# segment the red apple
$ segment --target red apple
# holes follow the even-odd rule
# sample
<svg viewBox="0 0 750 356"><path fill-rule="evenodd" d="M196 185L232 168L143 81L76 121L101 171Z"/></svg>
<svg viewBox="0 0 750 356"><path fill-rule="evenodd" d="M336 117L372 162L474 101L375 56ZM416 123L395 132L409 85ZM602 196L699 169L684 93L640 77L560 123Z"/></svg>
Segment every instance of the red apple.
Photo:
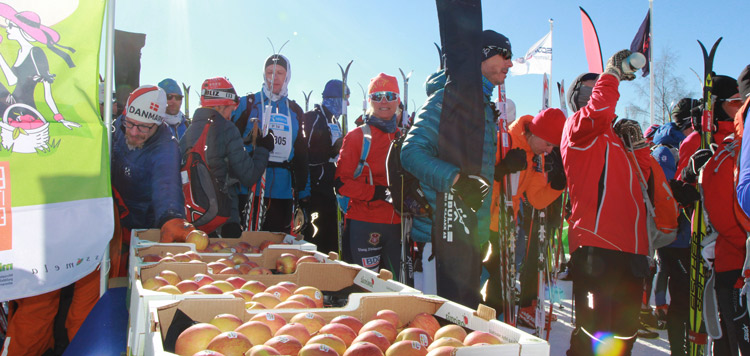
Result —
<svg viewBox="0 0 750 356"><path fill-rule="evenodd" d="M289 300L280 303L273 307L273 309L305 309L309 308L307 305L299 301Z"/></svg>
<svg viewBox="0 0 750 356"><path fill-rule="evenodd" d="M333 334L337 336L343 340L347 346L350 346L352 342L357 335L351 328L343 324L334 323L330 323L322 327L318 332L322 334L327 333Z"/></svg>
<svg viewBox="0 0 750 356"><path fill-rule="evenodd" d="M215 326L208 323L200 323L191 326L184 330L178 337L175 344L175 354L182 356L187 356L192 355L202 350L206 349L211 340L222 332Z"/></svg>
<svg viewBox="0 0 750 356"><path fill-rule="evenodd" d="M224 332L214 337L207 346L208 349L217 351L226 356L243 356L246 351L253 346L249 339L243 334L232 331Z"/></svg>
<svg viewBox="0 0 750 356"><path fill-rule="evenodd" d="M298 289L298 285L296 283L289 281L282 281L276 284L277 285L283 287L287 289L292 293Z"/></svg>
<svg viewBox="0 0 750 356"><path fill-rule="evenodd" d="M390 347L391 343L384 335L376 331L370 330L372 331L366 331L360 334L354 339L353 344L355 344L362 341L371 343L377 346L383 353Z"/></svg>
<svg viewBox="0 0 750 356"><path fill-rule="evenodd" d="M413 327L419 328L425 330L433 338L435 334L440 327L439 323L432 314L425 313L419 313L412 319L408 326Z"/></svg>
<svg viewBox="0 0 750 356"><path fill-rule="evenodd" d="M227 267L218 272L218 274L223 274L238 275L242 273L237 269L233 267Z"/></svg>
<svg viewBox="0 0 750 356"><path fill-rule="evenodd" d="M273 348L269 346L263 345L255 345L246 352L245 356L262 356L281 355L278 351Z"/></svg>
<svg viewBox="0 0 750 356"><path fill-rule="evenodd" d="M236 332L244 334L251 342L253 345L257 345L262 344L269 340L273 335L269 326L259 321L251 321L246 322L235 329Z"/></svg>
<svg viewBox="0 0 750 356"><path fill-rule="evenodd" d="M326 345L322 344L307 344L299 351L298 356L340 356L338 352Z"/></svg>
<svg viewBox="0 0 750 356"><path fill-rule="evenodd" d="M427 347L428 351L432 351L434 349L445 346L457 347L461 347L466 346L460 341L452 337L442 337L440 338L435 340Z"/></svg>
<svg viewBox="0 0 750 356"><path fill-rule="evenodd" d="M340 315L332 319L330 323L338 323L343 324L348 326L357 333L359 333L361 328L363 324L359 319L353 316L345 315Z"/></svg>
<svg viewBox="0 0 750 356"><path fill-rule="evenodd" d="M295 323L299 323L305 326L311 336L316 333L326 324L325 319L321 316L317 314L313 313L298 313L291 318L289 322Z"/></svg>
<svg viewBox="0 0 750 356"><path fill-rule="evenodd" d="M186 235L185 242L189 243L193 243L195 245L195 249L199 251L206 249L209 243L209 239L208 235L204 232L200 230L194 230Z"/></svg>
<svg viewBox="0 0 750 356"><path fill-rule="evenodd" d="M211 253L213 253L217 252L222 249L222 245L216 242L210 242L205 250Z"/></svg>
<svg viewBox="0 0 750 356"><path fill-rule="evenodd" d="M193 356L226 356L216 351L210 350L204 350L194 354Z"/></svg>
<svg viewBox="0 0 750 356"><path fill-rule="evenodd" d="M176 262L188 262L191 260L190 257L183 253L180 253L173 256Z"/></svg>
<svg viewBox="0 0 750 356"><path fill-rule="evenodd" d="M343 356L383 356L383 352L375 345L368 342L358 342L347 349Z"/></svg>
<svg viewBox="0 0 750 356"><path fill-rule="evenodd" d="M286 288L278 285L274 285L269 287L265 290L266 293L270 293L277 297L281 301L285 301L288 297L292 295L292 293Z"/></svg>
<svg viewBox="0 0 750 356"><path fill-rule="evenodd" d="M207 284L209 284L214 281L214 278L206 274L201 273L197 273L199 274L194 275L193 280L199 284L199 286L203 286Z"/></svg>
<svg viewBox="0 0 750 356"><path fill-rule="evenodd" d="M346 343L342 339L337 336L333 334L323 334L319 333L311 338L306 344L323 344L328 346L334 350L341 355L346 351L347 347Z"/></svg>
<svg viewBox="0 0 750 356"><path fill-rule="evenodd" d="M220 289L220 288L216 286L211 284L207 284L198 288L196 291L197 292L204 294L222 294L225 292Z"/></svg>
<svg viewBox="0 0 750 356"><path fill-rule="evenodd" d="M261 282L255 280L251 280L247 282L240 288L245 289L257 294L258 293L265 291L266 287L266 285Z"/></svg>
<svg viewBox="0 0 750 356"><path fill-rule="evenodd" d="M250 301L245 303L245 307L247 310L260 309L269 309L263 305L264 304L258 302L254 302Z"/></svg>
<svg viewBox="0 0 750 356"><path fill-rule="evenodd" d="M181 279L177 273L173 271L169 270L164 270L159 273L159 276L167 280L170 285L175 285L181 281Z"/></svg>
<svg viewBox="0 0 750 356"><path fill-rule="evenodd" d="M197 261L202 261L202 259L200 255L197 252L193 251L188 251L184 253L187 256L192 260Z"/></svg>
<svg viewBox="0 0 750 356"><path fill-rule="evenodd" d="M176 286L170 285L165 285L167 286L161 286L155 291L159 292L166 293L170 294L177 295L183 294L182 293Z"/></svg>
<svg viewBox="0 0 750 356"><path fill-rule="evenodd" d="M142 285L144 289L151 290L156 290L160 287L164 286L169 285L168 281L162 277L158 276L154 276L154 277L149 278L145 281L143 281Z"/></svg>
<svg viewBox="0 0 750 356"><path fill-rule="evenodd" d="M267 325L271 330L272 334L275 334L281 326L285 325L288 322L281 315L271 312L265 312L254 315L256 316L251 317L250 321L259 321Z"/></svg>
<svg viewBox="0 0 750 356"><path fill-rule="evenodd" d="M311 298L305 295L299 294L295 294L291 296L285 301L295 301L300 302L305 305L306 308L317 308L317 305L315 301Z"/></svg>
<svg viewBox="0 0 750 356"><path fill-rule="evenodd" d="M272 244L273 244L273 242L269 240L265 240L258 247L261 252L266 249L266 248Z"/></svg>
<svg viewBox="0 0 750 356"><path fill-rule="evenodd" d="M211 262L207 263L207 265L209 272L213 274L217 274L222 270L228 267L224 264L220 262L216 261Z"/></svg>
<svg viewBox="0 0 750 356"><path fill-rule="evenodd" d="M246 274L249 275L270 275L274 273L270 270L266 268L262 267L254 267Z"/></svg>
<svg viewBox="0 0 750 356"><path fill-rule="evenodd" d="M286 335L282 335L278 336L274 336L263 344L269 346L270 346L277 350L280 354L296 356L301 348L303 346L301 342L292 336Z"/></svg>
<svg viewBox="0 0 750 356"><path fill-rule="evenodd" d="M306 255L299 258L296 263L296 268L298 268L300 264L305 263L319 263L319 262L314 256L310 255Z"/></svg>
<svg viewBox="0 0 750 356"><path fill-rule="evenodd" d="M251 302L254 295L253 293L247 290L241 289L236 289L230 292L224 292L227 293L232 294L233 296L237 298L241 298L246 302Z"/></svg>
<svg viewBox="0 0 750 356"><path fill-rule="evenodd" d="M399 315L394 311L386 309L377 312L375 319L382 319L386 320L390 322L398 329L400 325Z"/></svg>
<svg viewBox="0 0 750 356"><path fill-rule="evenodd" d="M392 343L395 341L398 333L396 328L389 321L382 319L374 319L364 324L360 330L360 334L361 333L372 330L380 332L382 334Z"/></svg>
<svg viewBox="0 0 750 356"><path fill-rule="evenodd" d="M278 297L270 293L265 292L261 292L255 294L252 299L252 301L258 302L262 304L268 308L273 308L281 302Z"/></svg>
<svg viewBox="0 0 750 356"><path fill-rule="evenodd" d="M249 262L249 258L245 255L241 253L232 253L229 258L234 264L235 265L240 265L238 264Z"/></svg>
<svg viewBox="0 0 750 356"><path fill-rule="evenodd" d="M158 262L160 261L162 257L156 254L148 254L141 256L141 258L142 262L147 263Z"/></svg>
<svg viewBox="0 0 750 356"><path fill-rule="evenodd" d="M404 341L399 341L391 345L387 351L386 350L385 356L426 356L428 352L426 348L420 342L416 341L402 340Z"/></svg>
<svg viewBox="0 0 750 356"><path fill-rule="evenodd" d="M456 351L457 347L451 346L442 346L432 349L428 352L427 356L455 356Z"/></svg>
<svg viewBox="0 0 750 356"><path fill-rule="evenodd" d="M301 294L306 295L311 298L316 302L316 308L323 308L323 293L318 289L314 287L310 286L304 286L296 289L294 294Z"/></svg>
<svg viewBox="0 0 750 356"><path fill-rule="evenodd" d="M307 343L310 338L310 334L304 325L299 323L288 323L280 328L274 335L275 336L286 335L295 337L299 341L303 344L303 345Z"/></svg>
<svg viewBox="0 0 750 356"><path fill-rule="evenodd" d="M233 285L235 289L243 288L241 287L247 282L244 278L237 276L233 276L228 278L227 277L226 281Z"/></svg>
<svg viewBox="0 0 750 356"><path fill-rule="evenodd" d="M197 282L190 280L185 280L181 281L175 285L182 293L185 293L189 291L196 291L200 286Z"/></svg>
<svg viewBox="0 0 750 356"><path fill-rule="evenodd" d="M296 270L296 263L298 259L296 255L289 253L283 253L276 259L276 269L279 273L286 274L293 274Z"/></svg>
<svg viewBox="0 0 750 356"><path fill-rule="evenodd" d="M238 317L232 314L225 313L219 314L214 317L209 323L216 326L223 332L229 331L233 331L242 324L242 320Z"/></svg>
<svg viewBox="0 0 750 356"><path fill-rule="evenodd" d="M442 337L451 337L463 342L467 334L466 330L462 327L458 325L454 324L449 324L442 327L436 332L434 336L434 340L438 340Z"/></svg>
<svg viewBox="0 0 750 356"><path fill-rule="evenodd" d="M251 269L254 267L247 263L242 263L236 267L240 272L242 274L248 274Z"/></svg>
<svg viewBox="0 0 750 356"><path fill-rule="evenodd" d="M432 343L433 340L431 336L427 334L427 332L421 329L417 328L410 327L403 330L397 335L396 340L397 341L407 340L420 342L425 348Z"/></svg>
<svg viewBox="0 0 750 356"><path fill-rule="evenodd" d="M485 332L476 330L468 334L464 340L464 345L469 346L481 343L493 344L501 344L502 340L495 335Z"/></svg>
<svg viewBox="0 0 750 356"><path fill-rule="evenodd" d="M210 283L213 285L217 287L223 291L221 292L226 292L233 291L235 288L232 284L224 280L216 280Z"/></svg>

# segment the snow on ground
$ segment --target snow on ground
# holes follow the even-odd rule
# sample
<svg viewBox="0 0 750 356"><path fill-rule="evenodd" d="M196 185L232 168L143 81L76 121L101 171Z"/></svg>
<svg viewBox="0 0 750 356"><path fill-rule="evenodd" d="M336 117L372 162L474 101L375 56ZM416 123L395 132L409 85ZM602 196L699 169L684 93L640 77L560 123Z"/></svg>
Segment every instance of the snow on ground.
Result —
<svg viewBox="0 0 750 356"><path fill-rule="evenodd" d="M554 314L557 316L557 320L551 323L550 341L550 356L564 356L569 347L569 341L570 335L573 329L571 312L572 310L572 282L559 280L558 285L564 292L562 303L563 308L561 309L555 304ZM639 338L632 351L632 355L643 356L670 355L670 350L666 330L656 330L660 335L659 339L643 339ZM518 328L524 331L533 334L534 330L522 327ZM545 308L549 309L549 303ZM541 338L544 338L544 333Z"/></svg>

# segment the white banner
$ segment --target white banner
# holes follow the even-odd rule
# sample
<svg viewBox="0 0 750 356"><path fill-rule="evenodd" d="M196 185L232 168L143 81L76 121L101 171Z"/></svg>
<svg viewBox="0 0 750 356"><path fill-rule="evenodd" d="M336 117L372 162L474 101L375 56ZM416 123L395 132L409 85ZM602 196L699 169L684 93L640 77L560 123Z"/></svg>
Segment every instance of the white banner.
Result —
<svg viewBox="0 0 750 356"><path fill-rule="evenodd" d="M513 66L510 70L511 75L540 74L551 73L552 57L552 33L551 31L532 46L526 53L524 57L515 59L513 61Z"/></svg>

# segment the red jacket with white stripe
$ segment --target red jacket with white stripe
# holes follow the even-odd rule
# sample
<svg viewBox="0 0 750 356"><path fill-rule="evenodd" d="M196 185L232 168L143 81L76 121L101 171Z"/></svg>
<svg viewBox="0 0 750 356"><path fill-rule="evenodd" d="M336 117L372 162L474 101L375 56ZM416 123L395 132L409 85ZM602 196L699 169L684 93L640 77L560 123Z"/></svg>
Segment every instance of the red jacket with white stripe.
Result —
<svg viewBox="0 0 750 356"><path fill-rule="evenodd" d="M646 209L639 181L639 173L634 160L629 159L621 140L614 132L612 124L616 117L615 109L619 96L618 88L619 82L615 76L604 74L597 81L588 104L567 119L562 133L561 151L571 199L572 210L569 222L569 243L571 253L581 246L590 246L636 254L647 255L649 250L646 222ZM635 152L640 169L647 179L650 172L649 155L648 147Z"/></svg>

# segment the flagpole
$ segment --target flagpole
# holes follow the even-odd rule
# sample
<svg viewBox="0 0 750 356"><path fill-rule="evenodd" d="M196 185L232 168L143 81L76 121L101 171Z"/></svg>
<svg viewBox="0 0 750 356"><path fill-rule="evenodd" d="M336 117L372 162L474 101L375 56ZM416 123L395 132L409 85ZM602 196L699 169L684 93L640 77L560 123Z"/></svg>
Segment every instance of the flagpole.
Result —
<svg viewBox="0 0 750 356"><path fill-rule="evenodd" d="M550 29L550 48L554 48L552 46L552 38L553 24L554 20L551 18L549 19ZM550 52L550 62L549 75L549 79L550 83L552 81L551 72L553 55L551 51Z"/></svg>
<svg viewBox="0 0 750 356"><path fill-rule="evenodd" d="M654 51L653 40L653 28L652 24L653 16L653 0L649 0L649 49L649 57L650 79L650 125L654 125L654 110L655 112L654 98L655 72L653 64L653 55Z"/></svg>
<svg viewBox="0 0 750 356"><path fill-rule="evenodd" d="M105 94L104 117L105 126L107 131L107 137L108 149L107 153L108 161L111 151L112 105L111 100L112 96L113 78L113 57L114 37L115 5L115 0L109 0L107 3L107 21L106 40L105 44L106 48L105 63ZM109 243L104 250L104 256L100 268L100 297L105 293L108 287L108 281L110 266ZM113 219L119 218L113 215Z"/></svg>

